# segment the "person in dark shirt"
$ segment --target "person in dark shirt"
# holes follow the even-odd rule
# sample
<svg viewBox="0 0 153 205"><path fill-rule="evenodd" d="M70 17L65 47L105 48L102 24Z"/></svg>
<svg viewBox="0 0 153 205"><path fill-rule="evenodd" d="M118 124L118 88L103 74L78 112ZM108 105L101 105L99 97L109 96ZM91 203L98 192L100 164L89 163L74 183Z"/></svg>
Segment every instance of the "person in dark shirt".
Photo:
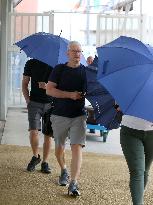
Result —
<svg viewBox="0 0 153 205"><path fill-rule="evenodd" d="M86 124L85 101L84 94L86 90L86 78L85 67L80 64L80 60L82 53L81 45L77 41L73 41L69 43L67 53L69 60L66 64L60 64L55 67L49 77L49 80L47 86L46 93L51 96L55 97L54 106L51 118L52 125L54 134L55 144L55 153L56 157L61 169L61 174L58 181L60 186L66 186L69 182L68 193L69 195L78 196L80 195L78 188L78 184L77 180L79 176L82 160L82 149L85 145L86 129ZM71 138L70 139L71 151L72 151L70 184L69 181L69 176L64 157L65 145L67 137Z"/></svg>
<svg viewBox="0 0 153 205"><path fill-rule="evenodd" d="M41 129L41 120L45 115L47 113L51 110L51 107L52 97L46 95L46 83L48 82L48 78L53 68L44 63L35 59L31 59L26 62L24 69L23 77L22 82L22 91L27 105L28 113L29 128L30 136L30 142L33 154L33 156L27 167L28 172L29 171L33 171L35 170L35 166L40 163L41 159L39 153L39 132ZM43 153L43 159L41 165L41 171L44 173L51 173L51 169L50 169L48 164L47 161L50 151L51 145L51 137L53 134L52 129L50 129L50 132L46 134L47 133L43 132L44 136ZM29 84L30 86L31 84L30 89L29 88ZM42 130L44 130L43 128L42 126ZM44 122L43 125L45 124Z"/></svg>

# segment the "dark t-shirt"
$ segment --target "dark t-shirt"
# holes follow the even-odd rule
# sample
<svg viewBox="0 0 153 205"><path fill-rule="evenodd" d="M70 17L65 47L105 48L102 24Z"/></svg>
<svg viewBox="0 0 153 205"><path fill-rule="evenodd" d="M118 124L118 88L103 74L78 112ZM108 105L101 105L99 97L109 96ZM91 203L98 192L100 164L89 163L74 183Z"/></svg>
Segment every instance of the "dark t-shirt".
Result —
<svg viewBox="0 0 153 205"><path fill-rule="evenodd" d="M48 80L57 84L57 88L64 91L68 91L72 92L76 91L81 92L86 92L86 78L85 67L82 65L76 68L72 68L65 65L67 64L60 64L55 67L50 75ZM61 116L73 118L74 117L80 116L85 114L85 107L84 109L85 103L85 99L83 98L79 100L75 100L64 98L55 98L54 105L55 106L53 112L53 114Z"/></svg>
<svg viewBox="0 0 153 205"><path fill-rule="evenodd" d="M30 96L30 100L33 101L41 103L48 103L52 101L52 97L46 95L46 90L39 88L38 82L48 82L48 78L50 74L52 71L52 67L42 62L35 59L31 59L27 61L24 68L24 71L23 75L31 77L31 87Z"/></svg>

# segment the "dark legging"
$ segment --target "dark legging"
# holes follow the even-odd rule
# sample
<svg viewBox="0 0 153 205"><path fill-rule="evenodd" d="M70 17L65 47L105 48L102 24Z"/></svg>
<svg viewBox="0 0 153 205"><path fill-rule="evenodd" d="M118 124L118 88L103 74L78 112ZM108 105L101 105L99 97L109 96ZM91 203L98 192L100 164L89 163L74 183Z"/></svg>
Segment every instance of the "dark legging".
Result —
<svg viewBox="0 0 153 205"><path fill-rule="evenodd" d="M130 175L130 188L133 205L143 205L143 198L144 192L148 179L148 175L151 164L153 160L153 131L145 131L133 129L123 126L121 127L120 136L120 141L123 152L124 155L129 169Z"/></svg>

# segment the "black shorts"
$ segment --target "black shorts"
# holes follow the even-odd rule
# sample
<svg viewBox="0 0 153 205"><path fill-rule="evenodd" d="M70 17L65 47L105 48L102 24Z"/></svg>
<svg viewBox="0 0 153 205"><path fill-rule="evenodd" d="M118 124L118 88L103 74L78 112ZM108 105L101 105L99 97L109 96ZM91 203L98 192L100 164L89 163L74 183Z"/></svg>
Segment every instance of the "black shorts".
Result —
<svg viewBox="0 0 153 205"><path fill-rule="evenodd" d="M53 136L52 124L50 118L52 112L52 108L45 113L44 114L42 118L42 133L45 135L50 136L54 137Z"/></svg>

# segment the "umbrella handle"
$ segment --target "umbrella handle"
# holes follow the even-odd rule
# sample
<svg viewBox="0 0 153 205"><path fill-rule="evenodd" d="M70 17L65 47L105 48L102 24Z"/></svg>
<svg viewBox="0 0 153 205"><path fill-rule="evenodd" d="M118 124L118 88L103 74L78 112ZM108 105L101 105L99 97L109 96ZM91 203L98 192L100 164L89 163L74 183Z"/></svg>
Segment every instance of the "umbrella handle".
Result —
<svg viewBox="0 0 153 205"><path fill-rule="evenodd" d="M101 73L105 74L107 70L107 67L109 60L105 60L103 64L103 72Z"/></svg>

